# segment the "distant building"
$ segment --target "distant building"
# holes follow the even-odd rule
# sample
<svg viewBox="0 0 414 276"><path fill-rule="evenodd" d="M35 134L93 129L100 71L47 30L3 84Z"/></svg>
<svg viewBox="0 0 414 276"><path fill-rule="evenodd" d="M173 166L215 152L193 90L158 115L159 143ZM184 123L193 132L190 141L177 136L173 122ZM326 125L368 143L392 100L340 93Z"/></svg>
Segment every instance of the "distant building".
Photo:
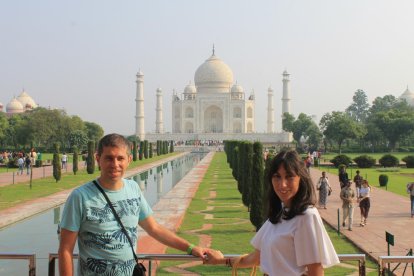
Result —
<svg viewBox="0 0 414 276"><path fill-rule="evenodd" d="M409 90L408 85L406 89L404 92L399 98L402 99L406 100L406 101L409 105L414 107L414 93Z"/></svg>
<svg viewBox="0 0 414 276"><path fill-rule="evenodd" d="M161 140L173 140L177 141L196 140L243 140L258 141L270 143L290 143L292 139L291 133L285 132L275 133L275 125L273 98L273 90L269 87L268 92L268 105L257 108L267 108L267 133L256 133L255 116L256 111L254 90L248 96L240 84L234 83L232 69L216 56L213 47L213 53L206 61L199 66L194 75L194 85L190 82L184 89L183 93L179 94L174 90L172 98L172 114L167 117L172 119L172 133L165 133L163 125L163 110L162 91L159 87L156 92L156 124L154 133L145 133L144 128L145 119L144 106L144 75L140 70L137 74L136 107L136 136L150 141ZM290 113L290 100L289 75L285 69L283 73L283 86L282 107L283 112Z"/></svg>
<svg viewBox="0 0 414 276"><path fill-rule="evenodd" d="M32 110L38 106L32 98L31 96L30 96L23 90L19 96L16 98L15 96L6 106L6 110L4 111L8 114L6 115L11 115L21 113L23 113L27 111ZM4 112L3 104L1 102L0 105L0 112Z"/></svg>

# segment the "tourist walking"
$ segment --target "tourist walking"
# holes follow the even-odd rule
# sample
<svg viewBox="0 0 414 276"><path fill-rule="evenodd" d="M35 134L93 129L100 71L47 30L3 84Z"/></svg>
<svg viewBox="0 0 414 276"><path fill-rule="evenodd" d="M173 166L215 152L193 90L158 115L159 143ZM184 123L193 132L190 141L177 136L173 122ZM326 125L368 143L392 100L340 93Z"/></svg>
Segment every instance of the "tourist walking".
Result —
<svg viewBox="0 0 414 276"><path fill-rule="evenodd" d="M356 170L356 174L353 179L354 183L355 183L356 189L357 191L360 187L361 188L363 180L363 178L360 174L360 171L358 170Z"/></svg>
<svg viewBox="0 0 414 276"><path fill-rule="evenodd" d="M322 172L322 175L319 180L317 184L317 189L319 192L319 206L325 208L323 209L327 209L326 204L327 206L328 197L330 194L332 190L328 180L328 177L326 176L326 172Z"/></svg>
<svg viewBox="0 0 414 276"><path fill-rule="evenodd" d="M23 174L24 166L25 161L24 160L22 156L19 156L18 161L17 159L18 168L18 172L17 174L21 173L19 174L21 175Z"/></svg>
<svg viewBox="0 0 414 276"><path fill-rule="evenodd" d="M348 173L346 171L346 166L344 165L342 165L339 170L339 174L338 175L340 184L340 188L342 189L348 184L349 180Z"/></svg>
<svg viewBox="0 0 414 276"><path fill-rule="evenodd" d="M323 275L324 269L339 263L337 255L323 224L318 211L315 207L316 199L315 188L304 164L297 152L293 150L286 150L277 154L272 161L267 178L270 184L268 195L268 205L267 220L250 242L256 250L249 254L234 258L225 258L220 251L208 250L204 263L209 264L225 264L234 268L259 266L264 274L274 276L283 275Z"/></svg>
<svg viewBox="0 0 414 276"><path fill-rule="evenodd" d="M31 174L30 173L31 163L32 162L30 156L28 155L26 155L25 160L25 164L27 175Z"/></svg>
<svg viewBox="0 0 414 276"><path fill-rule="evenodd" d="M79 187L71 193L65 205L60 225L61 229L59 252L59 267L60 275L74 275L73 268L73 250L78 239L79 255L78 275L131 275L136 263L136 248L138 237L138 225L152 237L166 245L193 255L202 258L206 250L190 243L156 222L153 216L153 212L144 197L138 185L135 181L123 178L126 171L132 159L130 152L130 143L124 136L116 134L110 134L105 136L99 141L96 159L101 170L98 178Z"/></svg>
<svg viewBox="0 0 414 276"><path fill-rule="evenodd" d="M411 218L414 218L414 182L412 182L407 184L407 193L411 194L410 195L411 207Z"/></svg>
<svg viewBox="0 0 414 276"><path fill-rule="evenodd" d="M61 158L62 169L67 169L67 165L68 157L66 154L66 152L64 152Z"/></svg>
<svg viewBox="0 0 414 276"><path fill-rule="evenodd" d="M361 215L361 219L360 226L364 226L367 224L367 220L370 208L370 196L371 188L367 180L363 180L362 183L361 187L357 190L358 199Z"/></svg>
<svg viewBox="0 0 414 276"><path fill-rule="evenodd" d="M342 202L343 216L343 221L342 226L345 227L346 225L346 221L348 218L348 231L352 231L353 218L354 206L355 193L351 186L353 182L349 181L348 181L347 185L343 188L342 189L340 193L340 197L343 203Z"/></svg>

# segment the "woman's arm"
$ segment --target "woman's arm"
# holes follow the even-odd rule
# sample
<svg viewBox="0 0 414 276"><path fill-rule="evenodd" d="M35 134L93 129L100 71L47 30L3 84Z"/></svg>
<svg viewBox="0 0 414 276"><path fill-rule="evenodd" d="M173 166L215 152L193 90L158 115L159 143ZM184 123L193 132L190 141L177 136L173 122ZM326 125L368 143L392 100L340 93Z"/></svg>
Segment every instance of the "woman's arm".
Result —
<svg viewBox="0 0 414 276"><path fill-rule="evenodd" d="M323 276L324 274L324 272L323 267L321 263L313 263L315 264L311 264L307 265L308 273L307 275L310 276Z"/></svg>
<svg viewBox="0 0 414 276"><path fill-rule="evenodd" d="M260 251L256 250L247 255L243 256L234 258L224 258L223 254L219 251L213 250L211 249L206 252L207 257L205 257L204 262L204 264L210 264L214 265L219 264L223 264L231 266L233 266L239 257L240 259L237 264L239 268L244 268L256 266L260 264Z"/></svg>

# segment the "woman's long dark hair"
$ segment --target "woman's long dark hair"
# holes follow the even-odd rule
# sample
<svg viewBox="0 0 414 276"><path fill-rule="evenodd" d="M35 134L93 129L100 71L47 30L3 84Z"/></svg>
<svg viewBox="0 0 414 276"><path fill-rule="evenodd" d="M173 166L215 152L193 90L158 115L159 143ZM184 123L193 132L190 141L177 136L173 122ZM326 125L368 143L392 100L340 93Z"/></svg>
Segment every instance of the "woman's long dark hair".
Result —
<svg viewBox="0 0 414 276"><path fill-rule="evenodd" d="M295 150L284 150L277 154L272 161L271 166L267 175L268 181L270 184L268 195L268 219L274 224L280 222L282 218L287 220L291 219L297 215L303 214L304 211L310 206L314 206L316 202L316 195L313 183L303 161ZM272 185L272 176L279 170L280 166L283 166L287 173L291 175L296 175L300 177L299 187L298 191L292 200L291 206L288 210L284 210L282 206L282 202L275 192Z"/></svg>

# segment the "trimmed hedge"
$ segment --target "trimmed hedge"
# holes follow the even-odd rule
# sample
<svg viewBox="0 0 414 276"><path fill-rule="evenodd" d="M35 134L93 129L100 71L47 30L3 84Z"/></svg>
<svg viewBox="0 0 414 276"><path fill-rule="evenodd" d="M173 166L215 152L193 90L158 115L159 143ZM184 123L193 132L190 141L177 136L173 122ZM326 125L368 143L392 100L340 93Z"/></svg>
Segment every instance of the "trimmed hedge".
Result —
<svg viewBox="0 0 414 276"><path fill-rule="evenodd" d="M408 156L407 156L403 158L402 157L402 161L406 163L407 168L414 168L414 155L410 155Z"/></svg>
<svg viewBox="0 0 414 276"><path fill-rule="evenodd" d="M353 160L357 165L360 168L370 168L374 166L376 162L376 161L373 157L366 155L362 155L353 159Z"/></svg>
<svg viewBox="0 0 414 276"><path fill-rule="evenodd" d="M379 164L384 167L397 167L399 164L399 159L396 157L390 154L387 154L383 156L379 159Z"/></svg>
<svg viewBox="0 0 414 276"><path fill-rule="evenodd" d="M342 154L340 155L338 155L331 160L330 161L334 166L338 168L339 166L339 165L343 164L348 167L351 163L352 165L352 159L346 155Z"/></svg>

